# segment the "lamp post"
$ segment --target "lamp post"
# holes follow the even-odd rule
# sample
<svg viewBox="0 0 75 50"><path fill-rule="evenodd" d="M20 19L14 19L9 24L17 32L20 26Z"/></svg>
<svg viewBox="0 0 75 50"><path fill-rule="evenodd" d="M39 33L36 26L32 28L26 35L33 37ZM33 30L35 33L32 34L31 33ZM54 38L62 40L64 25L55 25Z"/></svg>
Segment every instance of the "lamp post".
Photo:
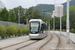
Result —
<svg viewBox="0 0 75 50"><path fill-rule="evenodd" d="M55 10L53 15L54 15L54 18L53 18L53 29L54 29L54 31L55 31ZM55 5L56 5L56 0L55 0ZM55 32L54 32L55 33Z"/></svg>
<svg viewBox="0 0 75 50"><path fill-rule="evenodd" d="M60 34L61 36L62 26L62 18L61 11L62 13L61 9L61 5L60 8Z"/></svg>
<svg viewBox="0 0 75 50"><path fill-rule="evenodd" d="M67 28L66 26L67 34L67 43L70 44L70 39L69 35L70 37L69 32L69 0L67 0L67 22L66 20L67 24Z"/></svg>
<svg viewBox="0 0 75 50"><path fill-rule="evenodd" d="M50 32L50 19L49 21L49 34Z"/></svg>
<svg viewBox="0 0 75 50"><path fill-rule="evenodd" d="M18 9L18 22L20 25L20 6Z"/></svg>
<svg viewBox="0 0 75 50"><path fill-rule="evenodd" d="M55 30L55 9L53 12L53 33Z"/></svg>
<svg viewBox="0 0 75 50"><path fill-rule="evenodd" d="M53 19L53 29L54 29L54 31L55 31L55 15ZM55 32L54 33L55 33Z"/></svg>

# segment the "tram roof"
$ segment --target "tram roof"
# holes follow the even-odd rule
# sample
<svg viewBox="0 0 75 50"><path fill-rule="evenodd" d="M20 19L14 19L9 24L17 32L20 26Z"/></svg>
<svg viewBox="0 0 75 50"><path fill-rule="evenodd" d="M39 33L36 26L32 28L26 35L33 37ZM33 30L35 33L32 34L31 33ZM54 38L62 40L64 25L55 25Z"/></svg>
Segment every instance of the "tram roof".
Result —
<svg viewBox="0 0 75 50"><path fill-rule="evenodd" d="M45 22L40 19L30 19L29 22L34 21L39 21L42 25L42 23L47 24Z"/></svg>
<svg viewBox="0 0 75 50"><path fill-rule="evenodd" d="M30 19L29 22L32 21L40 21L41 22L43 20L39 19Z"/></svg>

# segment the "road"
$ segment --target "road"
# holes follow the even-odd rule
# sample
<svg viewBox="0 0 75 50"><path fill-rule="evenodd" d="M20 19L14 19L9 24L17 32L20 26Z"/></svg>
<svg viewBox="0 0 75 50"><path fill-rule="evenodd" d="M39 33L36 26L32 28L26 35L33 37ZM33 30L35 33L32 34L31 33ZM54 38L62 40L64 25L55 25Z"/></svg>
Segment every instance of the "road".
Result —
<svg viewBox="0 0 75 50"><path fill-rule="evenodd" d="M23 36L14 38L4 39L5 40L0 40L0 49L3 50L59 50L57 49L62 50L75 50L75 44L71 43L73 42L71 40L69 45L68 43L67 45L66 41L66 37L61 35L61 36L58 34L56 34L51 32L47 34L49 35L43 39L39 40L31 40L30 41L29 36Z"/></svg>

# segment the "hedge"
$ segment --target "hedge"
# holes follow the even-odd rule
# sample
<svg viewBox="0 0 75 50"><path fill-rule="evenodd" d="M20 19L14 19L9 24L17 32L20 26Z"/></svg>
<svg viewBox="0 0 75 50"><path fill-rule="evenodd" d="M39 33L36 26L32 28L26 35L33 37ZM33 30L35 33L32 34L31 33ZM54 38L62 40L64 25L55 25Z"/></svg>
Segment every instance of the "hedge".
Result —
<svg viewBox="0 0 75 50"><path fill-rule="evenodd" d="M28 34L29 29L25 26L22 26L22 27L12 24L14 25L9 24L6 28L4 25L0 24L0 36L3 38L9 36L14 35L18 36L26 34L27 36Z"/></svg>

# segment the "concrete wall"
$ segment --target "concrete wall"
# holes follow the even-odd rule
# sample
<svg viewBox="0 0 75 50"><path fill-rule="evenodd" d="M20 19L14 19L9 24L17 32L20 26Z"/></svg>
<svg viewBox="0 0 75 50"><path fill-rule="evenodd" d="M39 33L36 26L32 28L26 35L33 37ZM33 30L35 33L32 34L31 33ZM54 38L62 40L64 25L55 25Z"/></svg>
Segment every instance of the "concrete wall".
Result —
<svg viewBox="0 0 75 50"><path fill-rule="evenodd" d="M75 44L75 34L74 33L70 33L70 41L71 39L73 43L74 42ZM62 32L62 35L66 36L66 32ZM60 31L55 31L56 34L60 34ZM53 34L53 31L49 31L52 32Z"/></svg>

